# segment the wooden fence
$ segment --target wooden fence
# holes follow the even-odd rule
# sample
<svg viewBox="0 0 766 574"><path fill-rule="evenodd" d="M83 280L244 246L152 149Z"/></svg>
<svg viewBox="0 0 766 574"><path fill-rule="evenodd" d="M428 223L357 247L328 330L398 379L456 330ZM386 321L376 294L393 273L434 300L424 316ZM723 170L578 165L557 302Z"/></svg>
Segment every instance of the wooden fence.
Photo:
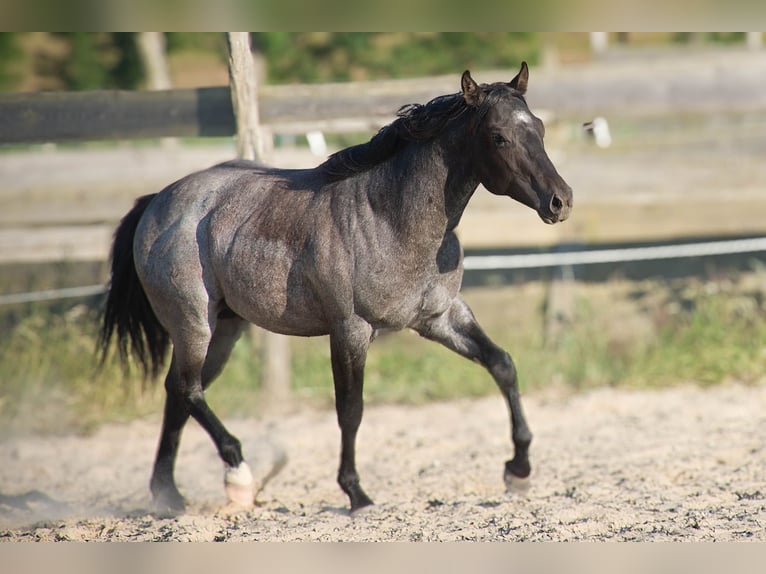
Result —
<svg viewBox="0 0 766 574"><path fill-rule="evenodd" d="M574 127L596 115L665 115L707 112L766 110L766 57L742 50L658 55L653 58L626 58L616 63L611 56L584 66L579 65L532 69L528 99L533 111L552 110L558 123ZM766 197L756 191L732 194L723 203L716 189L703 193L696 189L691 207L688 194L656 194L641 200L618 193L582 194L580 182L571 181L577 192L575 218L563 226L542 226L533 214L485 194L478 194L461 223L460 232L467 247L488 247L549 245L564 242L608 242L765 232L766 224L752 215L766 209ZM228 136L236 132L229 87L212 87L144 92L108 91L69 93L0 94L0 144L109 139ZM263 86L259 88L260 122L276 133L304 133L311 130L334 131L371 131L390 121L398 107L407 102L424 102L437 95L459 90L459 73L447 76L400 80L311 85ZM61 218L51 223L35 222L35 234L23 234L23 229L7 219L0 227L0 262L105 258L112 223L71 226ZM479 81L507 80L515 71L474 72ZM610 162L608 157L586 181L587 186L602 182Z"/></svg>
<svg viewBox="0 0 766 574"><path fill-rule="evenodd" d="M626 58L616 62L608 58L583 66L537 68L532 70L528 100L533 109L554 110L557 117L588 121L594 115L657 114L766 109L766 60L760 52L727 51L658 54L652 58ZM0 94L0 144L75 140L224 136L236 133L229 87L154 91L103 91L71 93ZM299 133L315 129L334 131L375 127L390 120L402 104L427 101L440 94L458 92L461 69L452 75L428 78L308 85L263 86L259 89L260 121L276 132ZM481 82L508 81L515 71L475 72L475 77Z"/></svg>

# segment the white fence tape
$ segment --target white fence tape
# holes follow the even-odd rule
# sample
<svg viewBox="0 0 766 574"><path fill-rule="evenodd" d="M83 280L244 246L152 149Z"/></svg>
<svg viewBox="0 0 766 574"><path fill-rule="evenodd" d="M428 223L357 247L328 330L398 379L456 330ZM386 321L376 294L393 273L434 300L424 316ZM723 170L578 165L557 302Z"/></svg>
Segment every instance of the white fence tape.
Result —
<svg viewBox="0 0 766 574"><path fill-rule="evenodd" d="M499 270L552 267L601 263L654 260L756 252L766 251L766 237L756 238L705 242L701 243L630 248L600 249L583 251L509 255L469 256L464 259L464 269L469 270ZM16 304L97 295L105 292L104 285L91 285L89 286L4 295L0 295L0 305Z"/></svg>
<svg viewBox="0 0 766 574"><path fill-rule="evenodd" d="M103 285L92 285L80 287L49 290L34 292L0 295L0 305L25 303L70 298L91 296L104 293L106 289Z"/></svg>
<svg viewBox="0 0 766 574"><path fill-rule="evenodd" d="M510 255L473 256L465 258L464 265L465 270L487 270L533 268L601 263L603 263L693 257L766 251L766 237L761 238L719 241L690 244L592 250L584 251Z"/></svg>

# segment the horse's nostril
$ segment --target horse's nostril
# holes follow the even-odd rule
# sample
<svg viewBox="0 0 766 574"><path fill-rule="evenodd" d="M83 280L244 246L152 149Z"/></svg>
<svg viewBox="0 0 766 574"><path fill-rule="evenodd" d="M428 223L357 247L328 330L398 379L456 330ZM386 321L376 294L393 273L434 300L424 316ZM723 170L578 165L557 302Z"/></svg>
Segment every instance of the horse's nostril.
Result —
<svg viewBox="0 0 766 574"><path fill-rule="evenodd" d="M556 195L554 195L551 200L550 204L550 208L553 213L559 213L563 207L563 203L561 199Z"/></svg>

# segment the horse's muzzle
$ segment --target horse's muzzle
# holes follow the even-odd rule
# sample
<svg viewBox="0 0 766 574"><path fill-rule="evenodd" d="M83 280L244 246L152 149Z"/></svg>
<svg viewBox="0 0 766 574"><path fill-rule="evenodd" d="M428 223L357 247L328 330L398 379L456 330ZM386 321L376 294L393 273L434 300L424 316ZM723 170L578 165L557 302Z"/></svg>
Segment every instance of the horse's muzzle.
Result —
<svg viewBox="0 0 766 574"><path fill-rule="evenodd" d="M569 217L572 206L572 189L567 187L566 191L562 193L555 191L545 209L540 209L539 214L541 218L545 223L552 224L565 221Z"/></svg>

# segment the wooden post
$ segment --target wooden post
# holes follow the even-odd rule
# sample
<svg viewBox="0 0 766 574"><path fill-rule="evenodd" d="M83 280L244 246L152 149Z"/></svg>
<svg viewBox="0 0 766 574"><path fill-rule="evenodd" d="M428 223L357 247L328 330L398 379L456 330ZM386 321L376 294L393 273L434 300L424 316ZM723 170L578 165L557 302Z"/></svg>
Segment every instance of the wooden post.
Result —
<svg viewBox="0 0 766 574"><path fill-rule="evenodd" d="M608 32L590 32L589 35L591 48L594 53L598 54L602 54L607 50L608 46Z"/></svg>
<svg viewBox="0 0 766 574"><path fill-rule="evenodd" d="M141 57L147 71L147 87L151 90L166 90L172 88L166 55L166 46L164 34L160 32L139 32L137 39L137 43Z"/></svg>
<svg viewBox="0 0 766 574"><path fill-rule="evenodd" d="M258 81L251 51L249 32L228 32L227 37L229 52L229 70L232 100L237 130L237 151L240 158L263 162L265 150L269 148L266 144L263 132L260 128L258 106ZM262 387L265 401L272 405L284 404L289 399L290 379L288 337L268 332L262 338L262 356L263 366Z"/></svg>
<svg viewBox="0 0 766 574"><path fill-rule="evenodd" d="M140 32L137 36L137 44L142 61L146 67L147 75L147 86L149 90L168 90L172 88L166 52L166 40L163 32ZM178 138L164 137L160 139L164 148L175 148L178 144Z"/></svg>
<svg viewBox="0 0 766 574"><path fill-rule="evenodd" d="M763 46L762 32L746 32L746 43L749 49L756 51L761 49Z"/></svg>

